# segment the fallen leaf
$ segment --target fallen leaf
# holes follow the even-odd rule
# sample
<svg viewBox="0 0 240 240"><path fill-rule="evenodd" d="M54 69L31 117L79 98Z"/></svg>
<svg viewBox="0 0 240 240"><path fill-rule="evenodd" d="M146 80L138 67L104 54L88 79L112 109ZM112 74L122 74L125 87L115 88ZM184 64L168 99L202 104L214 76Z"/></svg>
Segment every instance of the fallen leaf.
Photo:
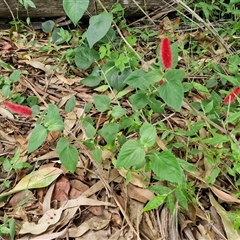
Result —
<svg viewBox="0 0 240 240"><path fill-rule="evenodd" d="M66 201L68 198L68 193L70 189L70 183L68 179L66 177L62 176L57 180L57 181L55 185L54 192L53 190L52 200L56 200L62 202L62 201Z"/></svg>
<svg viewBox="0 0 240 240"><path fill-rule="evenodd" d="M48 228L49 227L57 223L60 219L63 209L64 208L60 208L56 210L55 209L51 209L46 212L45 213L40 219L37 224L33 222L24 222L19 232L20 234L24 234L28 233L35 234L35 235L40 234L46 231Z"/></svg>
<svg viewBox="0 0 240 240"><path fill-rule="evenodd" d="M240 199L238 199L235 197L220 190L215 187L211 187L211 189L216 196L222 200L227 202L231 202L240 203Z"/></svg>
<svg viewBox="0 0 240 240"><path fill-rule="evenodd" d="M0 194L0 197L4 197L9 195L26 189L30 189L41 188L45 187L49 185L63 173L61 169L53 167L47 167L34 171L27 175L19 181L17 185L11 190L7 192Z"/></svg>
<svg viewBox="0 0 240 240"><path fill-rule="evenodd" d="M228 240L235 240L240 239L240 229L234 230L233 226L233 222L229 218L225 210L215 199L211 193L209 193L210 203L211 201L212 206L214 206L217 212L220 216L221 217L225 232Z"/></svg>

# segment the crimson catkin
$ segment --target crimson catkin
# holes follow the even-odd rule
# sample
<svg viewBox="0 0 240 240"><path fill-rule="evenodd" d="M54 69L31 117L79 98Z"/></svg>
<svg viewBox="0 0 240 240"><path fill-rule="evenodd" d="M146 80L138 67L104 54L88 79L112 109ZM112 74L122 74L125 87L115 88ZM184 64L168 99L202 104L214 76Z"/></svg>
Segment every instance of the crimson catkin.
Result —
<svg viewBox="0 0 240 240"><path fill-rule="evenodd" d="M17 104L7 101L6 101L4 102L3 103L4 107L5 106L13 112L17 113L21 115L27 116L31 116L32 114L32 109L26 106L24 106Z"/></svg>
<svg viewBox="0 0 240 240"><path fill-rule="evenodd" d="M161 43L160 50L160 54L163 65L166 69L170 69L172 68L173 60L172 52L171 47L171 43L169 39L167 38L163 38Z"/></svg>
<svg viewBox="0 0 240 240"><path fill-rule="evenodd" d="M232 92L225 97L223 102L227 104L234 102L236 99L240 94L240 87L237 87L233 89Z"/></svg>

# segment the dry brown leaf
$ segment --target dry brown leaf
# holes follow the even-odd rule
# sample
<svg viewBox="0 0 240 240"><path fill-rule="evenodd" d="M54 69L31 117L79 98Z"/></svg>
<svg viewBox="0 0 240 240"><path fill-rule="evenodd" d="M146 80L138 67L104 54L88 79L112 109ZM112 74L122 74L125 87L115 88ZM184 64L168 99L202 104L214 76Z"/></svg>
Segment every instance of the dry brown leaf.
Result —
<svg viewBox="0 0 240 240"><path fill-rule="evenodd" d="M66 201L68 199L68 195L70 188L70 184L69 180L65 177L64 176L60 176L57 180L52 196L52 200L56 200L61 201L59 202Z"/></svg>
<svg viewBox="0 0 240 240"><path fill-rule="evenodd" d="M31 238L31 240L44 240L42 239L47 240L57 239L63 237L64 237L64 234L65 236L67 232L67 228L63 229L62 231L55 233L44 234L34 238Z"/></svg>
<svg viewBox="0 0 240 240"><path fill-rule="evenodd" d="M215 187L211 187L211 189L216 196L222 200L227 202L231 202L240 203L240 199L238 199L235 197L220 190Z"/></svg>
<svg viewBox="0 0 240 240"><path fill-rule="evenodd" d="M133 172L131 174L130 184L131 183L137 186L142 188L146 188L146 183L144 181L145 176L140 176L140 174ZM123 176L125 179L128 171L126 169L122 168L117 170L119 171L119 172L121 176Z"/></svg>
<svg viewBox="0 0 240 240"><path fill-rule="evenodd" d="M63 131L63 134L67 136L71 131L71 130L74 126L76 124L77 118L76 114L73 110L72 112L66 114L64 122L65 127Z"/></svg>
<svg viewBox="0 0 240 240"><path fill-rule="evenodd" d="M154 197L154 195L151 191L147 189L143 189L135 186L132 184L128 184L127 188L128 190L128 195L130 198L138 200L140 202L145 203Z"/></svg>
<svg viewBox="0 0 240 240"><path fill-rule="evenodd" d="M63 209L64 208L60 208L56 210L55 209L51 209L46 212L45 213L40 219L36 225L34 222L24 222L19 232L20 234L24 234L29 233L36 235L40 234L46 231L48 228L49 227L57 223L59 220L61 216Z"/></svg>
<svg viewBox="0 0 240 240"><path fill-rule="evenodd" d="M109 218L95 216L90 219L86 221L79 226L75 228L70 228L69 231L69 237L75 238L78 237L82 236L85 233L91 229L96 231L104 228L109 224L110 220Z"/></svg>
<svg viewBox="0 0 240 240"><path fill-rule="evenodd" d="M217 212L220 216L221 217L225 232L227 236L227 240L235 240L240 239L240 229L234 230L233 225L233 223L231 219L229 219L225 210L215 199L211 193L209 193L210 203L211 201L212 206L214 206Z"/></svg>
<svg viewBox="0 0 240 240"><path fill-rule="evenodd" d="M68 85L72 85L77 82L80 82L80 78L79 77L71 78L67 78L64 76L60 74L57 74L55 73L56 76L61 83L64 83Z"/></svg>
<svg viewBox="0 0 240 240"><path fill-rule="evenodd" d="M20 60L19 61L20 63L24 63L30 65L35 68L39 69L45 72L46 74L51 75L55 72L51 69L53 67L50 65L46 65L40 62L36 61Z"/></svg>

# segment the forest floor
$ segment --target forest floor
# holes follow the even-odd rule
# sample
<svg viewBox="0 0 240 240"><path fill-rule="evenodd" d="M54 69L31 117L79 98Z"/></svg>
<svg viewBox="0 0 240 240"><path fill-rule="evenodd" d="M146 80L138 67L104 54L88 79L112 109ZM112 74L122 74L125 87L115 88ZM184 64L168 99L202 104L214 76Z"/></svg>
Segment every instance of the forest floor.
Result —
<svg viewBox="0 0 240 240"><path fill-rule="evenodd" d="M54 43L54 37L60 39L51 30L48 34L41 29L34 29L20 21L15 22L9 29L0 30L0 86L2 91L0 97L0 239L43 239L96 239L189 240L240 240L239 181L239 106L239 78L238 67L240 63L237 32L231 32L226 21L203 22L196 13L187 18L190 14L189 10L183 9L159 10L137 19L126 19L120 14L116 20L118 28L115 40L94 46L101 56L98 60L94 59L87 67L81 67L93 56L88 52L81 53L79 62L76 52L79 45L83 44L86 38L85 32L88 27L87 23L81 23L75 27L62 19L62 42ZM158 95L155 103L160 103L159 108L150 104L141 107L141 98L135 99L130 96L146 90L123 84L129 74L127 66L131 65L131 71L142 69L147 72L157 65L161 40L166 37L178 46L178 52L176 68L185 71L182 83L184 94L180 110L174 110L178 98L174 99L174 85L170 86L168 94L175 100L165 103ZM147 135L141 127L146 122L150 122L154 129L146 125L151 133L156 132L155 142L146 151L146 159L144 166L136 167L140 155L136 155L136 165L123 162L123 167L115 167L120 157L119 149L127 142L140 141ZM30 117L22 115L19 105L31 107L33 113ZM165 154L159 155L159 169L154 167L153 155L156 151ZM110 60L116 61L106 72L105 67ZM3 102L16 102L17 110ZM107 75L113 67L118 67L117 73ZM153 81L161 88L160 78ZM70 162L75 162L75 150L77 150L77 160L75 165ZM111 80L110 84L104 80L106 76ZM140 54L140 59L134 53ZM20 110L20 114L13 113ZM230 101L225 99L230 96Z"/></svg>

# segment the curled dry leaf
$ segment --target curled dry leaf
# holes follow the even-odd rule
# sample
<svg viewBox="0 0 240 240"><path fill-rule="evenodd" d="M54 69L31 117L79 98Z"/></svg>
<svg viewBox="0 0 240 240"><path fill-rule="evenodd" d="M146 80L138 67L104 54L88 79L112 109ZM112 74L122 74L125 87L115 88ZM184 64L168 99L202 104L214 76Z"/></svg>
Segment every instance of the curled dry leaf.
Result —
<svg viewBox="0 0 240 240"><path fill-rule="evenodd" d="M238 199L235 197L220 190L215 187L211 187L212 192L219 198L224 201L229 202L240 203L240 199Z"/></svg>

